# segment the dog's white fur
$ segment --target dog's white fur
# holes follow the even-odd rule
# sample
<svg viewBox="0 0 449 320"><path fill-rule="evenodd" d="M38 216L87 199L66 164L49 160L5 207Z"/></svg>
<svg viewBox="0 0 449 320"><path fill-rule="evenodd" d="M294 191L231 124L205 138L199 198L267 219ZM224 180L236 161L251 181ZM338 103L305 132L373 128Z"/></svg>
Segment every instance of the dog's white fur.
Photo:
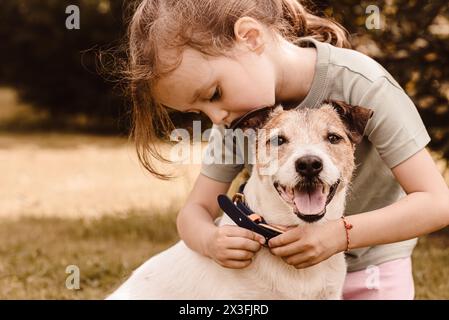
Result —
<svg viewBox="0 0 449 320"><path fill-rule="evenodd" d="M193 251L181 241L172 247L151 258L138 268L122 286L110 295L107 299L340 299L346 271L346 266L343 253L339 253L316 265L303 269L297 269L270 253L267 248L263 248L256 254L252 263L244 269L231 269L223 267L212 260ZM288 154L281 154L280 166L274 175L269 177L258 175L256 163L244 191L248 206L264 217L267 222L285 225L305 224L292 211L291 207L281 200L272 184L274 179L285 185L297 184L294 161L304 155L315 155L323 159L323 169L319 177L329 185L336 182L342 175L341 167L346 164L336 163L325 143L317 143L313 138L314 132L310 132L310 126L306 125L302 126L298 121L310 121L305 118L296 119L293 113L276 122L282 129L294 127L301 131L299 140L293 141L293 145ZM346 192L349 183L348 179L342 179L334 197L327 207L326 216L316 223L336 219L343 215ZM234 224L227 215L223 215L219 225ZM284 111L283 113L296 112L301 111ZM294 136L298 136L299 132L294 132ZM341 129L342 123L336 124ZM291 124L288 118L293 118Z"/></svg>

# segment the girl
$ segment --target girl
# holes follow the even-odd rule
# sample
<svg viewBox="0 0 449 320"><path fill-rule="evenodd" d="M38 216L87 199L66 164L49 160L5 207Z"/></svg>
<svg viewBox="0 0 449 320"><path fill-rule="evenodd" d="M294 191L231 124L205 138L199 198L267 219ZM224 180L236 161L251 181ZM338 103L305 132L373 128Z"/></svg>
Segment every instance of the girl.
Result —
<svg viewBox="0 0 449 320"><path fill-rule="evenodd" d="M129 28L130 69L134 127L133 132L140 160L150 172L162 178L169 178L154 168L150 157L162 158L155 145L158 131L168 136L173 127L168 117L169 110L203 113L214 122L212 137L220 137L225 126L251 110L280 103L286 106L313 107L327 99L342 100L349 104L366 106L374 110L374 116L368 121L363 140L356 150L356 169L351 194L347 202L347 222L354 226L349 232L350 250L347 255L348 271L344 292L345 299L413 299L414 290L410 257L418 236L435 231L449 224L449 190L425 147L430 139L413 103L392 76L376 62L365 55L349 49L347 33L338 23L310 14L297 0L143 0L135 11ZM236 226L216 227L214 220L219 214L216 195L227 192L231 182L244 166L237 164L203 163L201 171L185 205L179 213L177 223L180 236L190 248L229 268L245 268L264 242L262 236ZM297 268L306 268L346 249L346 233L341 221L329 221L320 225L312 224L296 227L270 240L269 245L271 252Z"/></svg>

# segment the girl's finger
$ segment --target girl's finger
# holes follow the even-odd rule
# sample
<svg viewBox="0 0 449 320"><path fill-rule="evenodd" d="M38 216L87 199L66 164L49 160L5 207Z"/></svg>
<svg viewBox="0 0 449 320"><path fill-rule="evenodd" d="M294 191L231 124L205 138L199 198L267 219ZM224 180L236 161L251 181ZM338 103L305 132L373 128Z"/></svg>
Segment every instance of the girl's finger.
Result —
<svg viewBox="0 0 449 320"><path fill-rule="evenodd" d="M224 267L235 269L241 269L246 267L250 265L251 264L251 260L226 260L223 264Z"/></svg>
<svg viewBox="0 0 449 320"><path fill-rule="evenodd" d="M292 265L296 267L296 266L305 264L310 263L311 260L313 260L310 256L309 254L302 252L304 253L300 253L289 256L282 257L282 258L287 264Z"/></svg>
<svg viewBox="0 0 449 320"><path fill-rule="evenodd" d="M315 262L314 260L308 260L306 261L296 265L295 266L296 269L303 269L309 267L310 267L317 264L319 262Z"/></svg>
<svg viewBox="0 0 449 320"><path fill-rule="evenodd" d="M250 260L254 257L254 253L250 251L244 250L230 249L225 253L227 260L243 261Z"/></svg>
<svg viewBox="0 0 449 320"><path fill-rule="evenodd" d="M305 250L306 249L302 248L301 244L295 241L296 242L293 242L283 246L270 248L271 253L277 256L282 257L287 257L304 252Z"/></svg>
<svg viewBox="0 0 449 320"><path fill-rule="evenodd" d="M236 226L229 226L232 227L227 229L227 235L231 237L240 237L245 238L259 242L260 244L264 244L265 243L265 239L263 236L251 231L247 229Z"/></svg>
<svg viewBox="0 0 449 320"><path fill-rule="evenodd" d="M236 249L245 250L253 252L258 252L256 251L260 250L261 244L258 242L254 240L250 240L246 238L236 237L229 237L226 241L226 247L229 249Z"/></svg>
<svg viewBox="0 0 449 320"><path fill-rule="evenodd" d="M300 239L300 233L299 226L295 228L291 229L273 238L268 242L268 247L273 248L286 245L291 243Z"/></svg>

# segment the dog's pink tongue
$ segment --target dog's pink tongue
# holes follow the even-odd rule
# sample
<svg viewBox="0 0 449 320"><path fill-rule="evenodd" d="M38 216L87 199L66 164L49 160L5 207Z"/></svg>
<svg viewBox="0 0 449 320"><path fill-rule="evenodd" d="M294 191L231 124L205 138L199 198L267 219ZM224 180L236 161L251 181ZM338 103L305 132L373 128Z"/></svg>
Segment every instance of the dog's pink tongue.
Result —
<svg viewBox="0 0 449 320"><path fill-rule="evenodd" d="M309 192L305 191L301 191L297 188L294 188L294 202L297 209L301 214L308 215L314 215L319 214L325 209L326 201L326 197L321 187L319 187L314 190Z"/></svg>

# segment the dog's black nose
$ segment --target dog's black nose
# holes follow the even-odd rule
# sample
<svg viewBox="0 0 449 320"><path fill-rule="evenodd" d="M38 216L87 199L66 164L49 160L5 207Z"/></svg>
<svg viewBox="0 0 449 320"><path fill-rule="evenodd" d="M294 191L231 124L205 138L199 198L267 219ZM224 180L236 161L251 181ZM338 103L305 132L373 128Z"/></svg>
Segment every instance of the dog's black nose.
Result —
<svg viewBox="0 0 449 320"><path fill-rule="evenodd" d="M303 176L308 177L312 177L317 175L322 171L323 167L322 161L319 157L315 156L304 156L296 160L295 165L296 171Z"/></svg>

